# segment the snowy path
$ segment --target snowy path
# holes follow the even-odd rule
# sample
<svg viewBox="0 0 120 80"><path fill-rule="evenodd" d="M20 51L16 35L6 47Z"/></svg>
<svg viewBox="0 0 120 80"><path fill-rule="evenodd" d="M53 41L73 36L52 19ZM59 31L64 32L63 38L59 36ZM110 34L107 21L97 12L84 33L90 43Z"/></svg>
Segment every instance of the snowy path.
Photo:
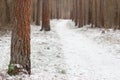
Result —
<svg viewBox="0 0 120 80"><path fill-rule="evenodd" d="M70 21L60 21L62 22L58 22L56 26L56 30L60 37L63 48L65 60L68 68L67 71L69 79L70 80L119 80L120 78L120 71L118 71L120 67L120 60L115 58L111 55L109 54L109 50L105 50L102 46L103 45L99 45L92 40L91 40L84 35L85 34L77 33L76 30L70 29L73 27L70 25Z"/></svg>
<svg viewBox="0 0 120 80"><path fill-rule="evenodd" d="M24 80L120 80L120 69L119 71L120 65L120 32L119 30L115 32L109 32L105 34L101 34L100 30L98 29L92 29L87 27L79 28L81 29L76 28L76 30L73 22L69 20L52 20L51 23L52 30L49 32L42 32L38 30L40 30L40 26L31 25L31 67L32 73L30 77L28 76L19 76L11 77L6 73L8 66L10 58L10 44L11 36L9 31L4 35L0 37L0 54L1 58L0 63L0 80L18 80L22 78Z"/></svg>

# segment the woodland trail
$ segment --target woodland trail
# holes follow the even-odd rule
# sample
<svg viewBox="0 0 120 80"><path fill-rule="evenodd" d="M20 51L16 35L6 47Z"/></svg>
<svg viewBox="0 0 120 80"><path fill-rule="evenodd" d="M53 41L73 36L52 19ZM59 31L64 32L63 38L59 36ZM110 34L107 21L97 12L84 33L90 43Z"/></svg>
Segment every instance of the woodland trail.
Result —
<svg viewBox="0 0 120 80"><path fill-rule="evenodd" d="M99 29L94 29L88 28L88 30L85 30L87 26L79 29L74 26L74 22L70 20L52 20L51 23L51 28L52 28L50 32L38 31L40 30L40 26L31 25L31 69L32 73L30 77L28 76L29 77L20 76L25 80L120 80L120 69L119 71L120 66L120 62L119 53L117 50L119 50L120 48L119 44L112 44L112 42L109 43L111 43L110 45L106 45L106 41L99 43L95 40L100 40L100 38L95 39L93 38L100 37L106 37L105 40L107 37L107 32L105 35L99 34L97 33L100 33ZM11 32L7 32L6 34L1 37L0 38L0 53L1 59L0 64L1 62L0 69L0 74L4 75L5 80L8 78L6 73L7 67L9 63L10 57L10 50ZM12 80L16 80L20 78L19 76L17 77L12 77ZM4 76L0 76L0 78L2 77ZM112 34L114 33L109 32ZM115 38L115 36L112 37ZM119 34L118 37L119 39Z"/></svg>
<svg viewBox="0 0 120 80"><path fill-rule="evenodd" d="M114 66L117 65L118 65L119 61L118 59L112 58L114 57L108 54L109 53L108 50L104 49L100 44L98 44L94 41L85 36L86 35L81 33L76 32L76 29L73 29L73 27L69 20L68 22L66 19L66 21L62 21L57 23L56 28L55 28L60 37L63 51L65 60L65 62L67 65L67 71L69 80L119 80L120 78L119 74L120 72L116 71L118 70L120 65L118 66Z"/></svg>

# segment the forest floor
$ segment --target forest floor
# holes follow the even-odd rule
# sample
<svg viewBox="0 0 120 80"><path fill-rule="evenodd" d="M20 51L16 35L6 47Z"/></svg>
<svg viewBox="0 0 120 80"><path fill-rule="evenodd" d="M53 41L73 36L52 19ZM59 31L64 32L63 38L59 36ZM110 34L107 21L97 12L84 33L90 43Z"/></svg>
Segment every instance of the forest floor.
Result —
<svg viewBox="0 0 120 80"><path fill-rule="evenodd" d="M31 76L21 75L17 76L13 76L11 77L6 73L10 58L10 47L11 33L12 32L8 31L4 35L0 36L0 57L1 55L0 62L0 80L51 80L120 80L120 69L119 71L120 65L120 31L113 31L112 29L106 30L105 29L105 33L102 33L104 29L94 28L90 28L90 26L89 25L82 27L84 28L79 28L75 27L73 22L70 20L52 20L51 23L52 30L49 32L43 32L45 31L40 32L40 26L36 26L32 25L31 28L31 56L32 72Z"/></svg>

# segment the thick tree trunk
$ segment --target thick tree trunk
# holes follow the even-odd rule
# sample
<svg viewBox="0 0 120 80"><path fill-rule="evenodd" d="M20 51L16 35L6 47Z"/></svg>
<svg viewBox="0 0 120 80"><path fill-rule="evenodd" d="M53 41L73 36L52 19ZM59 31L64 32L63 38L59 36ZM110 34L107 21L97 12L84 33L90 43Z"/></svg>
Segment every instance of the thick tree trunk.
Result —
<svg viewBox="0 0 120 80"><path fill-rule="evenodd" d="M14 28L12 33L11 48L11 58L9 66L8 73L11 75L15 75L25 71L25 73L29 74L31 73L31 69L30 54L30 0L15 0L14 16L14 22L12 22L16 24L14 24Z"/></svg>
<svg viewBox="0 0 120 80"><path fill-rule="evenodd" d="M36 21L36 25L40 26L40 0L37 0L37 8Z"/></svg>
<svg viewBox="0 0 120 80"><path fill-rule="evenodd" d="M43 0L42 15L42 27L41 32L42 30L49 31L50 31L50 17L49 4L49 0Z"/></svg>

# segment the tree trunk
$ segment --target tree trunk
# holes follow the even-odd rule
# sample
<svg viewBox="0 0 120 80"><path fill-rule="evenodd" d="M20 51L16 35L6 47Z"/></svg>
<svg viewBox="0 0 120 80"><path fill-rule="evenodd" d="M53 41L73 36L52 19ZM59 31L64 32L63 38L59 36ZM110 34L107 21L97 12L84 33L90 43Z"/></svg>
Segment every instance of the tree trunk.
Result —
<svg viewBox="0 0 120 80"><path fill-rule="evenodd" d="M6 23L9 23L10 21L10 9L8 5L8 1L7 0L3 0L5 1L6 9L5 8L6 12Z"/></svg>
<svg viewBox="0 0 120 80"><path fill-rule="evenodd" d="M43 0L42 15L42 27L41 32L42 30L49 31L50 31L50 17L49 4L49 0Z"/></svg>
<svg viewBox="0 0 120 80"><path fill-rule="evenodd" d="M104 0L100 0L100 27L103 27L104 29Z"/></svg>
<svg viewBox="0 0 120 80"><path fill-rule="evenodd" d="M77 2L79 1L75 0L75 26L77 26L78 22L78 10L77 7L78 9Z"/></svg>
<svg viewBox="0 0 120 80"><path fill-rule="evenodd" d="M36 25L40 26L40 0L37 0L37 8L36 21Z"/></svg>
<svg viewBox="0 0 120 80"><path fill-rule="evenodd" d="M33 20L31 21L35 22L36 11L35 2L34 0L32 4L34 5L32 5L33 7L32 14L32 18Z"/></svg>
<svg viewBox="0 0 120 80"><path fill-rule="evenodd" d="M15 23L14 26L13 33L12 31L11 47L11 58L8 71L8 74L12 75L16 75L20 73L21 72L28 74L32 73L31 72L31 68L30 55L31 51L30 53L30 0L22 0L24 1L19 0L15 0L14 13L14 19L13 23Z"/></svg>
<svg viewBox="0 0 120 80"><path fill-rule="evenodd" d="M120 28L118 26L119 24L119 9L118 2L119 1L115 0L115 11L114 24L115 25L114 28L115 30Z"/></svg>
<svg viewBox="0 0 120 80"><path fill-rule="evenodd" d="M70 9L71 7L70 14L70 18L73 22L74 16L73 17L74 14L74 7L73 0L71 2Z"/></svg>
<svg viewBox="0 0 120 80"><path fill-rule="evenodd" d="M57 19L59 19L59 0L56 0L56 6L57 4L56 9Z"/></svg>
<svg viewBox="0 0 120 80"><path fill-rule="evenodd" d="M94 22L96 28L97 26L98 28L97 19L97 1L95 0L95 22L94 20L95 24Z"/></svg>
<svg viewBox="0 0 120 80"><path fill-rule="evenodd" d="M92 0L89 0L89 4L88 13L88 22L86 23L91 24L92 22Z"/></svg>
<svg viewBox="0 0 120 80"><path fill-rule="evenodd" d="M86 25L86 3L85 2L87 1L84 0L84 20L83 18L84 22L84 25Z"/></svg>
<svg viewBox="0 0 120 80"><path fill-rule="evenodd" d="M118 22L119 28L120 30L120 9L119 11L119 17L117 18L119 18Z"/></svg>
<svg viewBox="0 0 120 80"><path fill-rule="evenodd" d="M83 13L82 10L83 12L82 7L82 0L79 0L79 27L82 27L83 25Z"/></svg>

